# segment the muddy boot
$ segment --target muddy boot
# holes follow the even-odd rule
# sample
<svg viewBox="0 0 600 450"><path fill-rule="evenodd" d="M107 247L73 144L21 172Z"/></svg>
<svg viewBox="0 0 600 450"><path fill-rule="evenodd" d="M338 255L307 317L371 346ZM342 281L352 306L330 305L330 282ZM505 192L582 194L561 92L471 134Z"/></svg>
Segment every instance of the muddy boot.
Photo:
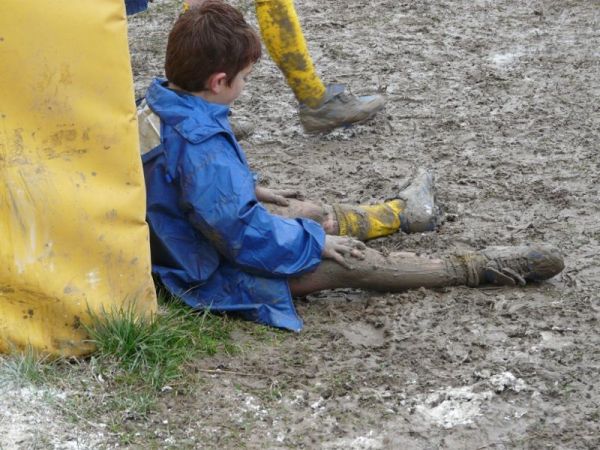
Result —
<svg viewBox="0 0 600 450"><path fill-rule="evenodd" d="M441 214L439 207L436 204L436 196L433 173L426 169L419 169L411 184L399 193L399 198L405 202L404 208L399 216L402 231L407 232L422 232L431 231L435 229L439 223Z"/></svg>
<svg viewBox="0 0 600 450"><path fill-rule="evenodd" d="M311 133L326 132L338 127L345 127L368 120L381 110L385 104L384 96L378 95L362 96L358 97L352 94L344 92L345 86L337 84L332 84L327 87L324 99L320 105L312 109L301 103L299 112L300 120L306 132Z"/></svg>
<svg viewBox="0 0 600 450"><path fill-rule="evenodd" d="M564 262L557 248L550 245L526 244L520 246L490 247L481 251L455 257L466 270L466 285L474 287L485 283L512 286L519 285L523 286L529 281L540 281L548 279L560 273L564 268Z"/></svg>
<svg viewBox="0 0 600 450"><path fill-rule="evenodd" d="M361 240L367 240L392 234L400 229L406 233L433 231L439 222L440 212L435 202L435 191L432 173L424 169L420 169L409 186L401 191L398 198L374 205L342 205L336 204L332 205L340 235L351 236Z"/></svg>

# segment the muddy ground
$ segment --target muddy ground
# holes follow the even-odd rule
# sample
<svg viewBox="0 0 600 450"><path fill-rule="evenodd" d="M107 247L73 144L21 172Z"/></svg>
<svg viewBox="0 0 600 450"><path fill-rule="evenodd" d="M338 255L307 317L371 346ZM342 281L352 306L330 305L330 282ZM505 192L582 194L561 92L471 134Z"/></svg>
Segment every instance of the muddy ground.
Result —
<svg viewBox="0 0 600 450"><path fill-rule="evenodd" d="M354 93L384 92L388 99L387 109L367 124L321 136L306 136L299 125L294 98L274 64L265 56L255 71L246 93L234 107L235 117L255 120L258 131L242 145L267 185L302 189L308 197L328 202L369 202L391 197L414 165L434 168L441 202L448 219L436 233L394 236L369 243L375 248L399 249L434 255L492 245L545 242L557 245L565 255L566 270L550 282L524 288L418 290L392 296L341 290L299 300L296 304L305 321L305 331L259 345L239 356L204 360L206 370L217 370L194 395L166 403L155 427L160 436L209 448L264 448L409 449L600 448L600 270L599 176L600 162L600 2L587 0L535 1L437 0L402 2L394 0L297 1L297 7L316 66L326 81L347 83ZM173 15L168 1L133 19L130 36L137 93L161 70L163 38ZM251 22L256 24L252 1L237 1Z"/></svg>
<svg viewBox="0 0 600 450"><path fill-rule="evenodd" d="M600 448L600 261L599 156L600 126L600 3L596 0L419 0L408 2L392 0L304 0L296 4L316 64L325 81L347 83L355 93L384 92L388 99L385 111L366 124L320 136L306 135L299 125L294 97L267 54L257 66L247 91L234 107L234 116L256 122L257 132L242 144L253 167L262 174L265 185L301 189L308 197L328 202L370 202L392 197L414 166L433 167L447 221L434 233L395 236L369 242L373 248L403 250L433 255L497 245L544 241L559 246L565 257L566 271L549 282L520 288L418 290L389 296L342 289L298 300L297 306L306 326L300 334L272 333L259 340L243 326L233 334L244 350L234 356L221 355L199 361L200 384L184 396L165 392L157 411L142 419L127 418L128 445L114 433L98 433L93 423L87 428L95 438L50 443L67 448L130 446L138 448L509 449L530 448L591 449ZM130 18L130 37L136 92L140 96L152 78L162 74L164 40L180 4L172 0L155 0L149 12ZM252 1L232 1L256 24Z"/></svg>

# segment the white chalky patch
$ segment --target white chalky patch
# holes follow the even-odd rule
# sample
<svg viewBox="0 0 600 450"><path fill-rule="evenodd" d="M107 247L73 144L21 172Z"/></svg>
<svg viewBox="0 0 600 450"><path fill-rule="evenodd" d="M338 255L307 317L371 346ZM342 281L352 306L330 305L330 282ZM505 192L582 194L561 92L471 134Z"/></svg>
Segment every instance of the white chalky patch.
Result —
<svg viewBox="0 0 600 450"><path fill-rule="evenodd" d="M495 53L490 55L489 58L494 65L498 68L501 69L505 68L510 65L518 63L518 59L522 57L525 54L524 49L514 49L514 50L501 53Z"/></svg>
<svg viewBox="0 0 600 450"><path fill-rule="evenodd" d="M506 389L510 389L516 392L520 392L522 390L527 387L525 383L522 379L516 377L510 372L504 372L490 377L489 382L496 392L501 392Z"/></svg>
<svg viewBox="0 0 600 450"><path fill-rule="evenodd" d="M58 405L62 404L68 396L67 392L52 388L42 388L31 386L17 386L0 370L0 448L51 448L65 450L95 448L103 448L106 437L102 432L93 432L70 422L66 419ZM65 439L65 429L69 429L68 439ZM95 424L95 428L100 428L102 424Z"/></svg>
<svg viewBox="0 0 600 450"><path fill-rule="evenodd" d="M481 415L481 407L482 403L492 398L494 394L490 391L474 393L471 386L443 389L432 393L424 397L420 403L416 405L416 411L420 414L427 420L446 429L461 425L472 423L477 416Z"/></svg>
<svg viewBox="0 0 600 450"><path fill-rule="evenodd" d="M265 418L268 414L267 410L262 406L257 398L249 395L245 398L241 409L246 412L252 414L256 418Z"/></svg>
<svg viewBox="0 0 600 450"><path fill-rule="evenodd" d="M340 448L352 450L378 450L384 448L382 437L373 436L375 432L371 431L365 436L360 436L353 438L343 438L321 444L323 449L340 449Z"/></svg>
<svg viewBox="0 0 600 450"><path fill-rule="evenodd" d="M563 336L557 333L549 331L540 331L541 341L539 347L552 349L556 350L560 350L566 347L574 345L572 338L568 336Z"/></svg>

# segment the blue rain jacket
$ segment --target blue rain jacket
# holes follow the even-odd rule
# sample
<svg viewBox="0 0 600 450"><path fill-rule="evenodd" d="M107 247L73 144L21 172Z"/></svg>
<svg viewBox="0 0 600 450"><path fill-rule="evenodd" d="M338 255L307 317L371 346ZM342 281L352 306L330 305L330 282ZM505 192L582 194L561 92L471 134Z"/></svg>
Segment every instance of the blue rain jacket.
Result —
<svg viewBox="0 0 600 450"><path fill-rule="evenodd" d="M208 102L199 97L168 89L164 80L156 79L145 96L149 106L161 119L161 144L143 156L144 170L147 192L147 219L150 227L151 249L153 271L168 290L194 308L208 308L215 311L234 311L255 322L298 331L302 328L302 320L297 316L286 279L315 269L320 262L325 236L323 227L309 219L287 219L270 213L256 200L254 176L248 165L243 151L235 139L228 121L229 107Z"/></svg>

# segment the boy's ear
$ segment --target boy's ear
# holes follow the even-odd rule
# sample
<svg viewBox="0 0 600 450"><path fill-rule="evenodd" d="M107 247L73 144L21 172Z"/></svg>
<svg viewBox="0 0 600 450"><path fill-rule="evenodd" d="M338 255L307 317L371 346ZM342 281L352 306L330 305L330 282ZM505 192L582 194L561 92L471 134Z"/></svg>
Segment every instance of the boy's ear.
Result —
<svg viewBox="0 0 600 450"><path fill-rule="evenodd" d="M226 80L227 82L227 77L226 73L222 72L212 74L209 78L207 83L209 90L218 95L227 85Z"/></svg>

